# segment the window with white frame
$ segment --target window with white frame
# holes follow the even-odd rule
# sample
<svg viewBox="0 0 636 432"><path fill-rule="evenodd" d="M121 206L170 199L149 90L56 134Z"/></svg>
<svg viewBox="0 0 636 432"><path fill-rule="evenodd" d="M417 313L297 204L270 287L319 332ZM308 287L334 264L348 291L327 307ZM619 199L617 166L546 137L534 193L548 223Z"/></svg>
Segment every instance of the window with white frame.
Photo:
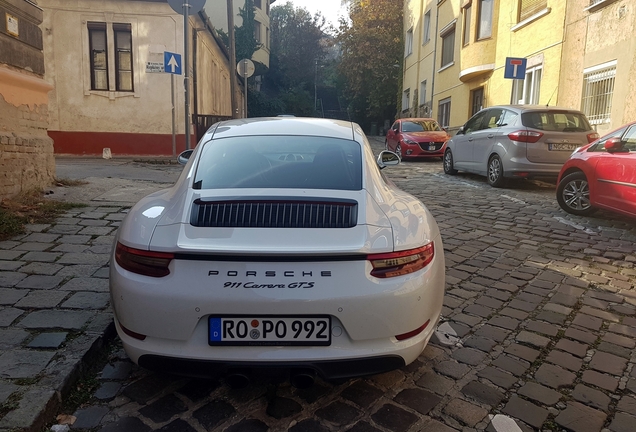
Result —
<svg viewBox="0 0 636 432"><path fill-rule="evenodd" d="M442 39L441 67L450 66L454 61L455 39L455 24L453 23L452 25L448 26L440 32L440 36Z"/></svg>
<svg viewBox="0 0 636 432"><path fill-rule="evenodd" d="M440 100L438 104L438 114L437 119L440 126L444 127L448 127L450 124L450 117L451 101L451 97L444 99Z"/></svg>
<svg viewBox="0 0 636 432"><path fill-rule="evenodd" d="M261 43L261 23L257 21L254 21L254 39L255 39L257 43Z"/></svg>
<svg viewBox="0 0 636 432"><path fill-rule="evenodd" d="M405 43L405 57L411 54L412 54L413 46L413 29L412 27L406 32Z"/></svg>
<svg viewBox="0 0 636 432"><path fill-rule="evenodd" d="M429 43L430 39L430 32L431 18L431 14L430 10L424 14L423 25L423 44Z"/></svg>
<svg viewBox="0 0 636 432"><path fill-rule="evenodd" d="M583 91L582 96L581 109L587 116L591 124L600 124L610 122L612 103L615 81L617 61L612 61L607 63L584 69L583 74Z"/></svg>
<svg viewBox="0 0 636 432"><path fill-rule="evenodd" d="M543 10L547 8L547 0L519 0L519 11L518 22L520 22Z"/></svg>
<svg viewBox="0 0 636 432"><path fill-rule="evenodd" d="M402 102L402 110L405 111L409 109L410 105L410 88L403 91Z"/></svg>
<svg viewBox="0 0 636 432"><path fill-rule="evenodd" d="M87 22L89 41L89 53L91 85L91 90L133 92L134 90L132 33L131 24L127 23L113 23L109 25L103 22ZM113 83L109 78L110 73L114 73L115 78ZM109 65L114 64L114 69L109 70Z"/></svg>
<svg viewBox="0 0 636 432"><path fill-rule="evenodd" d="M420 99L419 103L420 105L424 105L427 101L426 96L426 89L427 81L425 80L420 83L419 99Z"/></svg>
<svg viewBox="0 0 636 432"><path fill-rule="evenodd" d="M479 0L478 8L477 33L477 40L488 38L492 36L493 5L494 0Z"/></svg>
<svg viewBox="0 0 636 432"><path fill-rule="evenodd" d="M511 99L511 104L538 104L539 102L542 73L543 64L526 69L525 78L520 80L514 80Z"/></svg>

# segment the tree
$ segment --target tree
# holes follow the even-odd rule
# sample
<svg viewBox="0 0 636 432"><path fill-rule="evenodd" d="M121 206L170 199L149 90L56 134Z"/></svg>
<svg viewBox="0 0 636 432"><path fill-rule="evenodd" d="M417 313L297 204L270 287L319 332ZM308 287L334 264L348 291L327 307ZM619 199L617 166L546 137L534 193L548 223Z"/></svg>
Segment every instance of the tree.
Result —
<svg viewBox="0 0 636 432"><path fill-rule="evenodd" d="M339 70L346 80L346 95L349 100L353 119L367 128L371 122L381 122L386 119L392 119L396 113L395 99L398 92L398 79L401 71L400 66L403 59L403 11L401 7L396 7L394 0L358 0L349 2L350 23L342 18L336 39L341 47L342 57Z"/></svg>
<svg viewBox="0 0 636 432"><path fill-rule="evenodd" d="M254 36L255 30L255 8L253 0L245 0L244 8L239 8L239 15L242 19L242 23L241 27L235 26L235 35L236 57L237 61L244 59L251 59L253 55L262 45L258 42L257 42Z"/></svg>

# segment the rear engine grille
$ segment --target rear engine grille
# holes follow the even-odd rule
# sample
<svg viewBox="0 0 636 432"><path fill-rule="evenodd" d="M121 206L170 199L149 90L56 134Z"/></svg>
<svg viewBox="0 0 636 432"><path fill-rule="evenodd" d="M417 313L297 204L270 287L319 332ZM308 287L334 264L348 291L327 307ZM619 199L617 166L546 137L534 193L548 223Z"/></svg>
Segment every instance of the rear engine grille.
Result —
<svg viewBox="0 0 636 432"><path fill-rule="evenodd" d="M441 149L444 144L444 142L420 142L419 144L420 148L424 151L437 151ZM434 145L434 148L429 147Z"/></svg>
<svg viewBox="0 0 636 432"><path fill-rule="evenodd" d="M190 222L192 226L203 227L257 228L350 228L356 226L357 222L358 205L356 201L348 200L332 200L326 201L314 200L310 201L300 200L287 200L283 201L271 200L254 200L210 201L196 200L193 205Z"/></svg>

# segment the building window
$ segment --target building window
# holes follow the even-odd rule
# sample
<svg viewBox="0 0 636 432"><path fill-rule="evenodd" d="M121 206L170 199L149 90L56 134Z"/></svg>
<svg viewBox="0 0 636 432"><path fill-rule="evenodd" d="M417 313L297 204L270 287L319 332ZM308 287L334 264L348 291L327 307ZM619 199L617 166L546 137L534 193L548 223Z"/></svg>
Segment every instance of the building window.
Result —
<svg viewBox="0 0 636 432"><path fill-rule="evenodd" d="M270 45L270 32L269 28L266 28L265 46L269 49Z"/></svg>
<svg viewBox="0 0 636 432"><path fill-rule="evenodd" d="M439 101L438 106L438 116L437 120L440 125L445 128L449 127L450 121L451 98L447 98Z"/></svg>
<svg viewBox="0 0 636 432"><path fill-rule="evenodd" d="M254 6L260 9L262 9L262 1L260 0L253 0L253 2Z"/></svg>
<svg viewBox="0 0 636 432"><path fill-rule="evenodd" d="M402 110L405 111L409 109L410 105L410 89L408 89L403 92L402 103Z"/></svg>
<svg viewBox="0 0 636 432"><path fill-rule="evenodd" d="M484 92L484 88L481 87L472 91L471 92L471 117L481 110L483 107Z"/></svg>
<svg viewBox="0 0 636 432"><path fill-rule="evenodd" d="M420 99L419 104L422 105L426 104L427 101L426 96L426 89L427 81L425 80L421 82L420 87L419 97Z"/></svg>
<svg viewBox="0 0 636 432"><path fill-rule="evenodd" d="M90 58L91 78L91 90L108 90L108 61L107 44L106 23L100 23L88 22Z"/></svg>
<svg viewBox="0 0 636 432"><path fill-rule="evenodd" d="M261 23L257 21L254 21L254 38L257 43L261 43Z"/></svg>
<svg viewBox="0 0 636 432"><path fill-rule="evenodd" d="M518 22L524 21L524 20L541 11L547 7L547 0L519 0L519 11Z"/></svg>
<svg viewBox="0 0 636 432"><path fill-rule="evenodd" d="M132 41L131 24L113 24L113 28L115 43L115 58L116 80L116 91L133 91L133 76Z"/></svg>
<svg viewBox="0 0 636 432"><path fill-rule="evenodd" d="M470 40L470 26L471 16L472 2L467 4L467 5L464 9L464 19L463 26L464 24L463 39L463 45L465 46L469 44Z"/></svg>
<svg viewBox="0 0 636 432"><path fill-rule="evenodd" d="M412 27L406 32L405 43L405 57L410 55L411 53L412 55L413 43L413 29Z"/></svg>
<svg viewBox="0 0 636 432"><path fill-rule="evenodd" d="M424 14L423 35L423 44L429 43L430 39L430 33L431 15L430 10Z"/></svg>
<svg viewBox="0 0 636 432"><path fill-rule="evenodd" d="M608 63L585 69L583 79L582 110L588 118L591 124L600 124L610 122L616 71L616 60Z"/></svg>
<svg viewBox="0 0 636 432"><path fill-rule="evenodd" d="M494 0L479 0L479 6L477 27L477 40L488 38L492 36L493 4Z"/></svg>
<svg viewBox="0 0 636 432"><path fill-rule="evenodd" d="M539 102L542 73L542 64L528 69L526 71L525 79L519 80L514 80L511 101L512 104L538 104Z"/></svg>
<svg viewBox="0 0 636 432"><path fill-rule="evenodd" d="M265 0L266 4L266 15L268 15L269 17L270 9L270 0Z"/></svg>
<svg viewBox="0 0 636 432"><path fill-rule="evenodd" d="M441 34L442 42L442 50L441 67L449 66L453 63L454 59L455 37L455 26L454 24Z"/></svg>

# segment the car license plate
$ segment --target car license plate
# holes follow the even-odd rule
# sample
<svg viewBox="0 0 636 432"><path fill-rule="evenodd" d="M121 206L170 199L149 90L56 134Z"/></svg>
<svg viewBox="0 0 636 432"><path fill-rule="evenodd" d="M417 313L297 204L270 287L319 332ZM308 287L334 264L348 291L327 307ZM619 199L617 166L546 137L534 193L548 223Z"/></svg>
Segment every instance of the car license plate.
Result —
<svg viewBox="0 0 636 432"><path fill-rule="evenodd" d="M331 322L329 316L307 316L287 317L265 316L209 316L209 345L221 345L238 346L263 345L290 346L294 345L309 346L327 346L331 344Z"/></svg>
<svg viewBox="0 0 636 432"><path fill-rule="evenodd" d="M436 150L436 145L432 144L431 143L428 147L429 151L433 151Z"/></svg>
<svg viewBox="0 0 636 432"><path fill-rule="evenodd" d="M552 143L547 145L550 151L571 151L575 150L577 146L575 144L563 143Z"/></svg>

